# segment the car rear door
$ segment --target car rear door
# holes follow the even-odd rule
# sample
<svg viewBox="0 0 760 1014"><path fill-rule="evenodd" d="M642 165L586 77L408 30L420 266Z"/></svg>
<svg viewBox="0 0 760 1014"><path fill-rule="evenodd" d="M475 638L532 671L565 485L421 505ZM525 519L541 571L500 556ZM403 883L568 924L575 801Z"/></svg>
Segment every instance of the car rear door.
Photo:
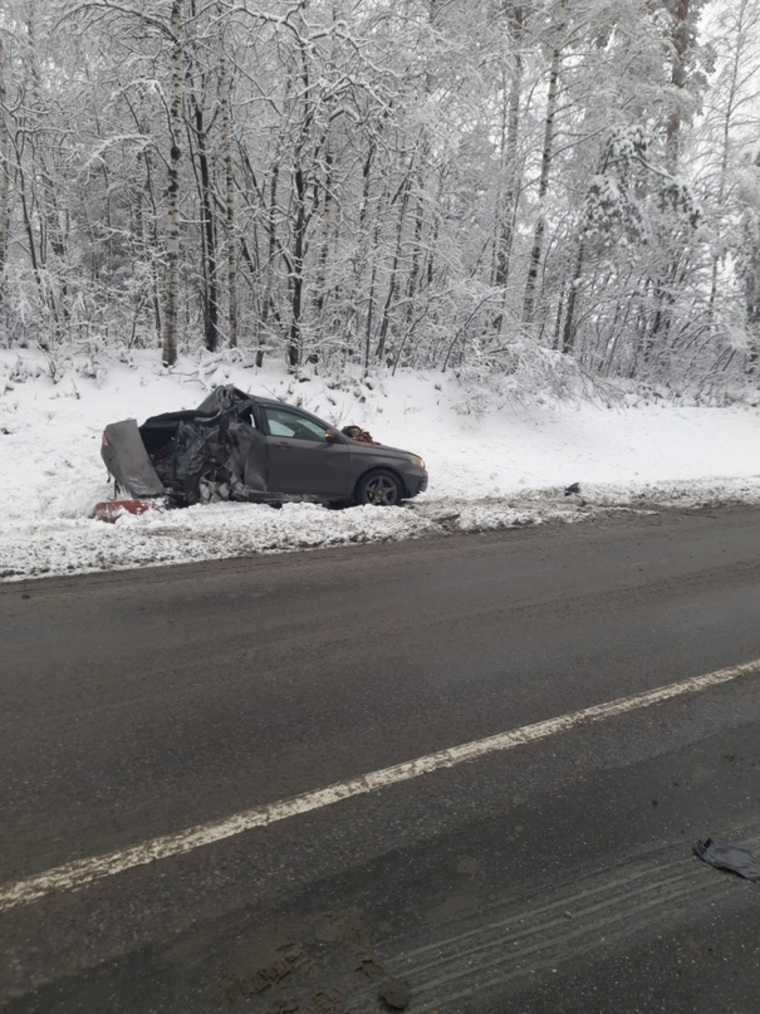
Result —
<svg viewBox="0 0 760 1014"><path fill-rule="evenodd" d="M337 433L331 441L324 438L329 428L314 418L286 405L271 406L259 404L265 428L268 458L267 488L270 492L279 493L312 495L343 499L350 495L350 451L347 443Z"/></svg>

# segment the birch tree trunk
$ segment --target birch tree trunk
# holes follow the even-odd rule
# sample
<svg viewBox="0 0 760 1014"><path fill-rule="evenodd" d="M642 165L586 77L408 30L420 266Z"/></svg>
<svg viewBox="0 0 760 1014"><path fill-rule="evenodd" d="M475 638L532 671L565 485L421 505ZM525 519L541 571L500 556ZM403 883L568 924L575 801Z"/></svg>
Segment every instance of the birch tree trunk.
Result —
<svg viewBox="0 0 760 1014"><path fill-rule="evenodd" d="M257 342L256 363L257 367L262 367L264 355L263 347L267 341L267 330L273 295L275 264L277 249L277 199L279 175L279 161L275 160L270 169L268 210L267 215L267 224L268 244L266 278L264 291L261 302Z"/></svg>
<svg viewBox="0 0 760 1014"><path fill-rule="evenodd" d="M555 30L555 41L552 53L544 128L544 135L538 193L538 214L529 261L522 316L523 323L528 324L533 322L539 268L543 253L543 247L546 224L544 203L548 190L553 153L559 82L569 0L560 0Z"/></svg>
<svg viewBox="0 0 760 1014"><path fill-rule="evenodd" d="M414 307L418 292L421 274L422 246L422 235L423 231L425 203L423 197L425 190L425 183L424 174L420 171L417 182L417 195L413 234L411 261L406 290L406 324L410 326L414 316Z"/></svg>
<svg viewBox="0 0 760 1014"><path fill-rule="evenodd" d="M676 92L673 108L667 122L666 133L667 164L669 171L673 174L677 173L679 157L679 142L682 118L679 103L678 94L684 87L686 76L684 62L688 41L688 27L687 23L690 11L690 0L676 0L674 14L676 22L671 41L673 51L671 82Z"/></svg>
<svg viewBox="0 0 760 1014"><path fill-rule="evenodd" d="M725 66L716 83L716 99L708 103L707 118L712 138L719 138L718 163L716 168L717 184L713 190L713 197L718 213L719 242L712 260L709 306L713 318L719 301L719 270L728 245L724 236L730 229L730 221L725 221L724 215L733 211L728 199L731 186L731 168L741 147L742 125L751 116L756 100L755 86L760 72L760 58L757 51L756 40L760 31L760 3L756 0L737 0L735 8L723 23L726 38L719 40L719 49L723 51Z"/></svg>
<svg viewBox="0 0 760 1014"><path fill-rule="evenodd" d="M167 196L167 223L166 286L162 359L165 366L175 365L177 357L178 291L179 287L180 207L180 172L181 150L179 145L182 126L182 69L183 57L182 34L182 0L173 0L170 24L172 45L171 50L171 74L169 120L170 144Z"/></svg>
<svg viewBox="0 0 760 1014"><path fill-rule="evenodd" d="M287 360L290 371L295 371L303 359L303 327L304 263L309 216L307 212L307 147L314 116L312 105L310 62L311 51L308 45L305 12L309 0L305 0L298 8L297 52L294 59L293 81L294 91L292 110L300 110L300 119L295 140L291 173L292 182L291 201L291 224L293 239L289 257L291 294L290 319L287 342Z"/></svg>
<svg viewBox="0 0 760 1014"><path fill-rule="evenodd" d="M0 33L0 310L2 309L5 289L4 278L7 257L9 233L10 209L9 201L11 176L10 163L10 127L6 110L7 105L6 86L6 54L2 36Z"/></svg>
<svg viewBox="0 0 760 1014"><path fill-rule="evenodd" d="M378 361L382 361L386 351L391 311L396 297L398 282L399 267L402 251L403 232L408 206L414 162L413 156L400 190L395 244L386 300L384 305L375 357Z"/></svg>
<svg viewBox="0 0 760 1014"><path fill-rule="evenodd" d="M334 185L333 176L333 157L328 136L325 146L324 165L325 163L324 192L321 219L322 233L314 288L315 292L315 306L317 322L321 330L324 323L324 313L326 297L326 282L328 259L333 222L333 189Z"/></svg>
<svg viewBox="0 0 760 1014"><path fill-rule="evenodd" d="M225 209L228 295L228 343L231 348L237 347L238 341L237 253L237 245L235 207L235 186L232 141L231 109L229 71L223 32L220 28L218 39L218 48L223 155L225 178ZM218 16L221 17L222 10L221 3L218 8Z"/></svg>
<svg viewBox="0 0 760 1014"><path fill-rule="evenodd" d="M190 133L189 148L190 159L198 164L197 186L201 213L201 269L204 342L206 349L211 352L216 351L219 340L219 301L216 252L217 234L209 155L209 137L201 101L193 88L189 95L195 129ZM205 93L205 73L201 78L201 93Z"/></svg>
<svg viewBox="0 0 760 1014"><path fill-rule="evenodd" d="M498 233L494 284L505 289L509 279L518 190L517 154L518 149L520 96L522 84L523 62L521 50L523 25L525 13L522 5L505 0L504 9L511 52L512 63L503 88L508 94L505 121L503 128L502 153L503 189L497 221ZM499 323L503 318L503 314L499 314Z"/></svg>
<svg viewBox="0 0 760 1014"><path fill-rule="evenodd" d="M292 283L291 318L288 338L287 357L289 368L293 371L301 364L303 350L302 315L302 302L304 283L304 254L307 224L306 201L306 192L302 143L298 143L293 174L293 200L295 211L293 227L294 235L293 240L291 277Z"/></svg>

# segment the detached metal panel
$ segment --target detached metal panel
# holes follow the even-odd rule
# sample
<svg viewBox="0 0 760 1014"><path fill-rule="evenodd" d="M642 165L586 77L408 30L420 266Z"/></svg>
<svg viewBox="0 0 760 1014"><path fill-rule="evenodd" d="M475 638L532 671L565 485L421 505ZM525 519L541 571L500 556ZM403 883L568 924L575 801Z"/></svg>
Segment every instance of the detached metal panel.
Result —
<svg viewBox="0 0 760 1014"><path fill-rule="evenodd" d="M134 419L130 419L110 424L105 427L103 443L101 453L108 469L120 487L134 497L142 497L163 496L166 492L151 462Z"/></svg>

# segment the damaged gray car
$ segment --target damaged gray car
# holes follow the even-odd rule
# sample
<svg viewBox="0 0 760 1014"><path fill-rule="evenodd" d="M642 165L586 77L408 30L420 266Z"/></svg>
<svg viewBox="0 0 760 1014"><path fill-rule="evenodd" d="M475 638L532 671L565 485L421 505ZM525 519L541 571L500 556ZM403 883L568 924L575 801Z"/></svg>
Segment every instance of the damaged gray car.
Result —
<svg viewBox="0 0 760 1014"><path fill-rule="evenodd" d="M271 503L302 500L340 505L370 504L392 506L427 489L427 474L424 461L417 454L376 443L357 426L341 431L302 409L274 400L253 397L230 385L214 389L197 409L152 416L139 427L134 419L108 424L103 433L101 453L109 473L115 483L115 497L126 495L140 501L162 498L173 507L223 500Z"/></svg>

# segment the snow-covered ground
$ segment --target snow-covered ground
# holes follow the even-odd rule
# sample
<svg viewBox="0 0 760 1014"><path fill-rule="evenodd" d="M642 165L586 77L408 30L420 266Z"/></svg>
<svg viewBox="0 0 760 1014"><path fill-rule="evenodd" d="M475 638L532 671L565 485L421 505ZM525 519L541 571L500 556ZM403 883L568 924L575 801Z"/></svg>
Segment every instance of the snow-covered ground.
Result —
<svg viewBox="0 0 760 1014"><path fill-rule="evenodd" d="M123 362L100 366L81 358L60 366L38 351L0 351L0 579L8 580L214 559L374 541L418 538L443 532L483 530L550 521L589 519L601 511L737 501L760 503L760 410L745 406L719 408L634 405L630 402L520 405L459 384L453 377L438 374L385 376L368 380L311 376L297 380L274 368L256 370L220 357L180 362L171 372L160 368L157 352L128 354ZM266 506L227 503L120 518L114 525L91 519L92 507L112 493L100 455L101 433L105 423L197 406L211 387L225 383L298 404L336 425L359 424L379 441L423 455L431 477L428 491L402 509L363 507L337 511L309 504L289 504L278 510ZM571 483L580 483L580 494L564 495Z"/></svg>

